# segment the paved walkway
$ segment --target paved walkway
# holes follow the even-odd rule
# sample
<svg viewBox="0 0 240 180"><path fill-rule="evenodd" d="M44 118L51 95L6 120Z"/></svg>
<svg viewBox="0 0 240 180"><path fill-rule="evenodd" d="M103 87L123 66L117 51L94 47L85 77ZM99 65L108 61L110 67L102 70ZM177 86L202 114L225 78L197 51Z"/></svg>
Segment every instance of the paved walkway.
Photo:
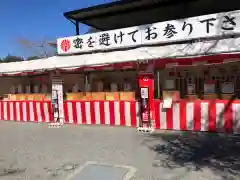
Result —
<svg viewBox="0 0 240 180"><path fill-rule="evenodd" d="M67 125L62 128L56 129L49 129L47 125L40 124L22 123L0 121L0 180L24 179L33 180L64 180L76 171L83 167L88 162L94 162L111 166L126 166L133 170L131 179L142 180L189 180L196 179L215 180L222 179L226 176L235 178L234 180L240 177L238 175L214 168L201 164L200 169L194 169L191 161L182 165L175 159L173 155L167 151L168 144L172 144L170 136L159 134L150 135L137 133L135 129L128 128L114 127L86 126ZM170 151L172 152L178 147L171 147ZM221 174L223 172L226 174Z"/></svg>

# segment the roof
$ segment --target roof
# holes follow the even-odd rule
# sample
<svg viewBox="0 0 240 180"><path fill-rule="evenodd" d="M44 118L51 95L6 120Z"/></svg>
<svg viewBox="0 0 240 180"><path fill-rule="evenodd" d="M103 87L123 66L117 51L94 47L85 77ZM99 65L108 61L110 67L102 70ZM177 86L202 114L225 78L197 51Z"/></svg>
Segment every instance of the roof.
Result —
<svg viewBox="0 0 240 180"><path fill-rule="evenodd" d="M131 13L135 14L137 12L141 12L151 11L155 7L161 5L166 5L172 2L189 1L193 0L120 0L118 1L114 1L109 3L93 6L64 13L64 16L68 19L78 21L82 23L101 30L107 30L126 27L149 23L153 17L146 16L145 17L141 16L137 18L131 19L134 17L128 18L124 18L124 22L119 16L130 16ZM114 21L114 19L121 19L121 21ZM145 20L142 19L145 18ZM144 21L144 23L141 22Z"/></svg>
<svg viewBox="0 0 240 180"><path fill-rule="evenodd" d="M117 63L136 62L140 60L154 60L159 59L160 62L167 58L183 64L187 61L181 58L190 59L194 56L207 55L225 53L235 53L240 52L240 46L236 46L240 43L240 38L232 38L234 39L214 40L194 43L192 44L187 43L183 44L179 44L163 46L149 47L144 47L128 50L117 51L96 53L92 54L86 54L70 56L56 56L44 59L28 61L9 63L0 63L0 75L15 75L21 73L27 75L33 73L40 74L45 71L51 71L57 69L67 70L71 70L81 68L92 68ZM224 58L234 58L230 55L228 55ZM214 62L218 61L218 58L214 59L213 57ZM240 60L240 54L236 54L238 55L238 60ZM203 62L205 60L203 56ZM181 59L173 59L175 58L179 58Z"/></svg>
<svg viewBox="0 0 240 180"><path fill-rule="evenodd" d="M81 23L85 24L100 30L109 30L140 25L152 23L183 18L228 11L236 10L237 7L240 7L240 1L233 0L229 0L226 4L226 0L123 0L119 1L116 1L109 3L90 7L72 11L63 13L67 19L77 21Z"/></svg>

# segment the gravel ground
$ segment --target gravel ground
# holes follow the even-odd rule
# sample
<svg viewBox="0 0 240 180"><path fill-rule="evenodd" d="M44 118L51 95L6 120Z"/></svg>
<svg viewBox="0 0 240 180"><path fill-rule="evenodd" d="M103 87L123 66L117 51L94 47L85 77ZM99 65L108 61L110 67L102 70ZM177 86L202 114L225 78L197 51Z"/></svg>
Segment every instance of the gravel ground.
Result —
<svg viewBox="0 0 240 180"><path fill-rule="evenodd" d="M116 165L132 166L137 169L134 179L139 180L190 180L194 179L217 180L222 178L206 166L197 171L187 168L186 166L177 168L163 167L159 165L166 155L160 154L153 150L152 147L166 143L158 139L151 138L148 134L137 133L135 129L118 127L82 126L67 125L58 129L51 129L45 124L38 124L9 122L1 121L0 126L0 180L7 180L19 179L24 180L60 180L64 179L76 169L86 162L91 161Z"/></svg>

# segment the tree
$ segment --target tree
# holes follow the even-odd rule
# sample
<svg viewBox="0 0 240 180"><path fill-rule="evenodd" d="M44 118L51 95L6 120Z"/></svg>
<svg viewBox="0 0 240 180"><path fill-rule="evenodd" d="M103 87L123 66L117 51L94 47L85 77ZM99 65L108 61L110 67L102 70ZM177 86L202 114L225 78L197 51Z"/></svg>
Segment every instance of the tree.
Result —
<svg viewBox="0 0 240 180"><path fill-rule="evenodd" d="M28 60L32 60L41 59L41 57L37 56L31 56L26 59Z"/></svg>
<svg viewBox="0 0 240 180"><path fill-rule="evenodd" d="M4 63L17 62L23 61L25 60L21 57L9 55L7 56L3 59L2 60L1 62Z"/></svg>
<svg viewBox="0 0 240 180"><path fill-rule="evenodd" d="M32 57L34 57L34 59L39 58L45 58L50 57L56 55L57 51L56 52L56 47L51 44L53 43L48 43L50 42L45 40L41 41L33 41L22 38L18 40L18 43L25 48L27 48L33 55L33 56L29 58L32 60Z"/></svg>

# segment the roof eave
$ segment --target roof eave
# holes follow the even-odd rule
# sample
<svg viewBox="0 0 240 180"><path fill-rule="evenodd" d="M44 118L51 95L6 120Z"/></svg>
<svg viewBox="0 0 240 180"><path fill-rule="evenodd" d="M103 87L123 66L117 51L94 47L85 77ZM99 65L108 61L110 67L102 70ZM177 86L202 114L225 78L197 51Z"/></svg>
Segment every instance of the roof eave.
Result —
<svg viewBox="0 0 240 180"><path fill-rule="evenodd" d="M74 20L77 20L71 15L78 14L80 12L82 12L93 11L97 9L110 8L110 7L122 5L130 3L135 1L137 0L123 0L119 1L116 1L108 3L97 5L96 6L92 6L85 8L71 11L63 13L65 14L63 15L67 18ZM79 20L83 20L86 18L79 18L81 19L77 19Z"/></svg>

